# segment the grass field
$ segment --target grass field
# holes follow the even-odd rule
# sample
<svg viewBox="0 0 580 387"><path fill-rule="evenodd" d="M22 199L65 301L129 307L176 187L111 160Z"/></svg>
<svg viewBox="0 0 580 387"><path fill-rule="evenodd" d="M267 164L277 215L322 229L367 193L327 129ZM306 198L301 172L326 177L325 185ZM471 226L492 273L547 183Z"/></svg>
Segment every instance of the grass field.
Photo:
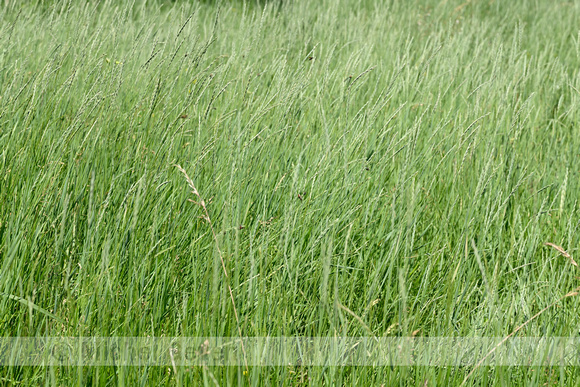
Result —
<svg viewBox="0 0 580 387"><path fill-rule="evenodd" d="M157 2L105 0L99 3L75 1L1 1L0 10L0 332L1 336L172 337L364 337L505 337L527 321L518 336L576 337L580 329L578 297L562 297L579 286L580 269L571 264L580 246L579 182L580 168L580 4L561 1L437 0L393 1L340 0L265 2ZM294 365L279 367L0 367L0 383L7 385L403 385L460 385L468 375L466 385L579 385L580 374L575 367L312 367Z"/></svg>

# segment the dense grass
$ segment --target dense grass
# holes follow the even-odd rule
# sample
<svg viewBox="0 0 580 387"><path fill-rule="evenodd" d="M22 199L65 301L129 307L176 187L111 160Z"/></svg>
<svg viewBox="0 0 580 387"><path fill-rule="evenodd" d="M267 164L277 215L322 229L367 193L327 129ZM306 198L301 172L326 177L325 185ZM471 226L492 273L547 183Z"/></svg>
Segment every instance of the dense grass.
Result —
<svg viewBox="0 0 580 387"><path fill-rule="evenodd" d="M429 1L389 2L329 0L260 3L224 2L220 8L213 3L71 2L9 2L0 7L0 332L4 336L234 336L474 336L502 337L577 286L579 271L544 242L558 244L574 256L579 246L580 61L579 4L559 1ZM359 385L458 385L472 368L337 368L307 367L250 368L179 368L177 374L165 368L81 368L3 367L2 384L186 384ZM478 368L468 382L540 385L544 383L578 384L576 368L495 368ZM577 336L577 297L558 302L519 333L526 336ZM182 165L205 202L215 236L185 177L175 165Z"/></svg>

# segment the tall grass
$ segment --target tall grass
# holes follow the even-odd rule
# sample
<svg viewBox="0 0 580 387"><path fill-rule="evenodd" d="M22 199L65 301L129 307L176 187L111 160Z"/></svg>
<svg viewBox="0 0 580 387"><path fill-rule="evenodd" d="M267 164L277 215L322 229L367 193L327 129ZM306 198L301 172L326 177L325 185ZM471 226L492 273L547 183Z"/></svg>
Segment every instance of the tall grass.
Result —
<svg viewBox="0 0 580 387"><path fill-rule="evenodd" d="M438 1L380 2L356 0L268 3L119 2L106 0L102 2L6 2L0 9L0 331L3 336L474 336L503 337L578 285L578 270L546 243L553 243L574 257L580 245L578 202L580 102L578 4L559 1ZM6 384L135 385L139 384L364 385L443 385L460 383L471 368L288 367L266 368L161 368L114 368L4 367L0 379ZM579 383L576 369L481 367L469 382L514 384ZM518 334L532 336L565 336L578 334L577 299L572 296L546 311ZM181 166L200 194L197 198L177 165Z"/></svg>

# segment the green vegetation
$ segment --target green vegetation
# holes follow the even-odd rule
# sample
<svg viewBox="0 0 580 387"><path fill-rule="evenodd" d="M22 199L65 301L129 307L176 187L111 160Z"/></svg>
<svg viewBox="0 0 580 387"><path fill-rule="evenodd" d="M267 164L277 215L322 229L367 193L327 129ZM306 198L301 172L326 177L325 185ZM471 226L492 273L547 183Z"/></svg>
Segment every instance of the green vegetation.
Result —
<svg viewBox="0 0 580 387"><path fill-rule="evenodd" d="M580 5L561 1L432 0L388 2L349 0L213 3L108 2L2 2L0 9L0 329L2 336L374 336L505 337L543 308L557 302L518 333L524 336L577 336L579 298L562 296L579 285L580 270L545 242L553 243L574 256L580 246L579 179L580 129ZM1 367L0 382L12 385L163 385L321 385L459 385L473 367L286 367L181 367L175 371L166 367ZM467 384L578 385L580 376L574 367L480 367ZM204 201L206 212L177 165L182 167Z"/></svg>

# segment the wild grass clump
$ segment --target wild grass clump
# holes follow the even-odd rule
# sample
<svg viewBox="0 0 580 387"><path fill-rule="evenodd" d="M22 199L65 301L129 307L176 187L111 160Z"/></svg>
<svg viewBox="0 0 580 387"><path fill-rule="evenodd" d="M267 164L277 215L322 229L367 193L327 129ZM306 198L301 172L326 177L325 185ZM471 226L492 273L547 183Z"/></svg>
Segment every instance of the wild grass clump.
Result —
<svg viewBox="0 0 580 387"><path fill-rule="evenodd" d="M573 3L541 1L446 1L382 2L351 0L260 2L104 2L4 2L0 9L0 327L3 336L201 337L232 336L364 336L507 337L513 332L527 336L576 336L578 297L563 297L578 286L575 258L580 242L578 199L580 133L579 6ZM270 368L58 367L5 367L1 377L6 384L104 384L113 379L120 384L161 384L392 385L402 380L414 385L448 385L476 381L507 384L578 383L576 368L498 367L434 368L293 367Z"/></svg>

